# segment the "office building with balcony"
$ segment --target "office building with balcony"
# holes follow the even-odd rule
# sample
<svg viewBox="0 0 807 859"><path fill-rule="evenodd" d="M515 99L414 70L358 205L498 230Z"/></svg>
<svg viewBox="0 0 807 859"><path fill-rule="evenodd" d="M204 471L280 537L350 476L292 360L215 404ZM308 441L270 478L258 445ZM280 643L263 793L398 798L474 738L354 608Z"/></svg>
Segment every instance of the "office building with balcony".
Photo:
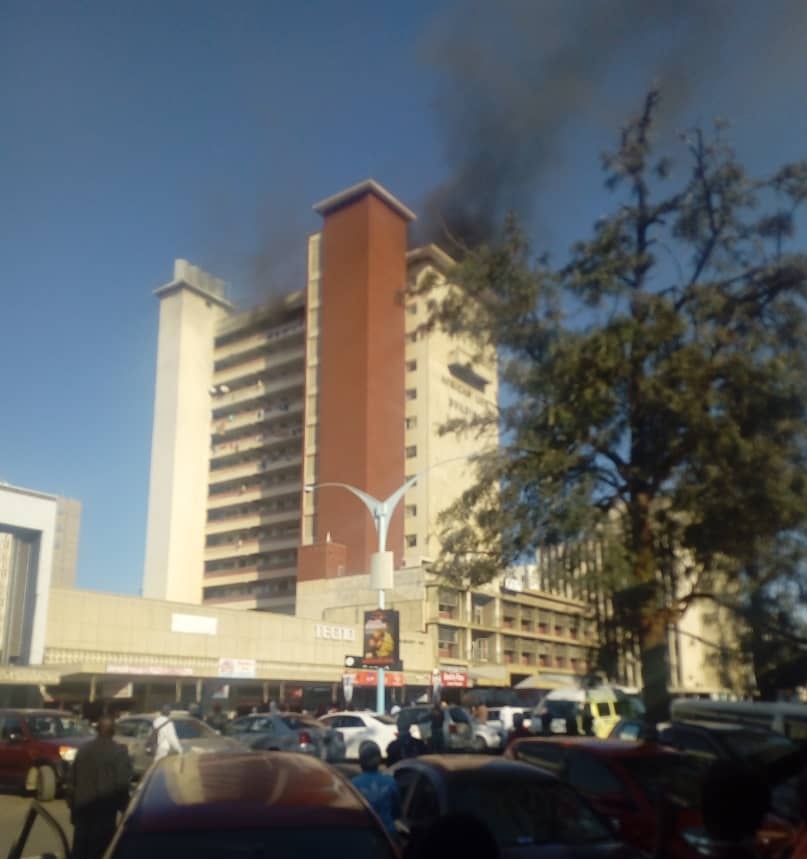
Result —
<svg viewBox="0 0 807 859"><path fill-rule="evenodd" d="M438 426L456 415L495 407L498 391L495 359L473 362L471 349L439 332L422 335L428 304L404 299L406 283L429 277L436 291L448 289L452 259L435 247L408 249L407 226L415 215L384 188L369 179L314 206L324 224L309 240L305 287L241 313L233 306L226 283L183 260L177 260L172 281L156 290L160 309L146 550L143 595L150 598L293 614L297 582L365 573L378 542L374 523L358 500L333 487L303 494L304 484L348 483L383 499L413 475L423 473L391 520L387 544L397 569L437 554L435 519L473 480L467 457L499 438L458 440L438 435Z"/></svg>

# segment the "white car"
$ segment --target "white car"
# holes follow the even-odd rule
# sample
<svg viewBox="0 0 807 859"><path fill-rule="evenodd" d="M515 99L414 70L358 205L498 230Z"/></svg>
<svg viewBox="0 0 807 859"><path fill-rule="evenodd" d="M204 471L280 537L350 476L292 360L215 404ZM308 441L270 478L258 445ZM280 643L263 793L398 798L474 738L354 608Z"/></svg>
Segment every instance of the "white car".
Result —
<svg viewBox="0 0 807 859"><path fill-rule="evenodd" d="M379 714L369 711L344 711L335 713L329 713L321 717L320 721L337 731L343 736L345 744L345 759L358 759L360 747L363 742L370 740L378 744L382 754L385 758L387 748L391 742L397 738L398 732L395 719L384 714Z"/></svg>

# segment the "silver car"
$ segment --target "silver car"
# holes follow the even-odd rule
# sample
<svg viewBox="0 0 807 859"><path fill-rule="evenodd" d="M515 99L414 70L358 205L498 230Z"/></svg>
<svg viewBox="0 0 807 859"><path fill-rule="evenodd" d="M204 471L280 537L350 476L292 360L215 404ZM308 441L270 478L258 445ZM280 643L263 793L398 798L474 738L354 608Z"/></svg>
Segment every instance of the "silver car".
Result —
<svg viewBox="0 0 807 859"><path fill-rule="evenodd" d="M228 724L225 729L226 735L237 740L247 747L258 750L276 750L297 752L317 757L325 761L342 761L345 756L345 743L342 734L310 716L286 712L282 713L257 713L241 717Z"/></svg>
<svg viewBox="0 0 807 859"><path fill-rule="evenodd" d="M183 712L174 712L169 716L175 728L183 752L193 751L203 753L225 751L244 751L244 746L232 738L222 736L203 722ZM153 761L153 753L149 753L146 747L157 713L131 715L121 718L116 722L115 739L127 747L135 777L140 778Z"/></svg>

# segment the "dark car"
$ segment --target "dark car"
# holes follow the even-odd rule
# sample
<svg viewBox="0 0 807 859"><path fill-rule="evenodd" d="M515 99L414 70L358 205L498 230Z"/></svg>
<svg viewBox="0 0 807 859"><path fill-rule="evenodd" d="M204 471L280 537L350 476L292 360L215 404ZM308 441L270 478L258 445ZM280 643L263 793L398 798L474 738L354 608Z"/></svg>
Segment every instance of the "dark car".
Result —
<svg viewBox="0 0 807 859"><path fill-rule="evenodd" d="M34 792L39 801L50 801L66 786L71 765L80 746L94 737L93 732L71 713L53 710L15 709L2 709L0 713L0 783L4 787Z"/></svg>
<svg viewBox="0 0 807 859"><path fill-rule="evenodd" d="M383 826L356 789L328 765L312 757L282 752L202 754L192 752L159 760L146 774L122 821L104 859L174 859L181 856L196 859L226 859L230 857L270 857L274 859L299 859L310 856L359 857L363 859L395 859L395 850Z"/></svg>
<svg viewBox="0 0 807 859"><path fill-rule="evenodd" d="M656 845L659 799L663 796L673 817L665 853L674 859L692 859L709 852L710 846L702 831L700 787L704 770L687 756L652 742L627 743L619 740L566 737L521 739L514 742L505 753L506 757L530 763L552 773L585 796L598 811L612 819L625 840L644 852L651 853ZM769 820L758 834L758 847L770 856L786 843L791 834L779 820Z"/></svg>
<svg viewBox="0 0 807 859"><path fill-rule="evenodd" d="M795 780L807 763L807 750L780 734L766 729L721 722L674 722L657 725L653 739L660 744L684 753L704 768L714 760L732 760L746 764L765 775L772 787L771 811L794 824L801 820ZM625 719L618 723L612 731L611 737L626 740L638 740L647 728L641 720Z"/></svg>
<svg viewBox="0 0 807 859"><path fill-rule="evenodd" d="M413 836L417 829L448 813L468 813L484 820L497 841L503 858L526 859L574 857L589 859L596 857L640 857L638 852L618 840L608 823L579 795L550 774L516 761L488 758L476 755L428 755L401 761L390 770L399 786L402 797L402 812L398 827L403 842Z"/></svg>
<svg viewBox="0 0 807 859"><path fill-rule="evenodd" d="M344 739L340 733L312 717L294 713L257 713L238 718L228 724L225 729L225 734L239 741L245 746L257 750L270 750L291 751L313 756L328 761L342 761L345 756L345 746Z"/></svg>

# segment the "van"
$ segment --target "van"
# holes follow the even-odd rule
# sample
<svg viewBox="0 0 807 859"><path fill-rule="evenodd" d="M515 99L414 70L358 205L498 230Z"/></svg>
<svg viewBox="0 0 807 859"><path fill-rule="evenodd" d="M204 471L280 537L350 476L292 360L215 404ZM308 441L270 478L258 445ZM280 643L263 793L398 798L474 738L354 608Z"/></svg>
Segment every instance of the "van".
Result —
<svg viewBox="0 0 807 859"><path fill-rule="evenodd" d="M554 734L569 733L570 723L573 721L577 734L585 734L585 724L589 715L592 720L592 729L595 736L605 739L620 719L640 715L643 710L638 700L633 699L620 690L610 686L599 686L592 688L568 687L552 690L544 696L533 711L531 730L536 733L541 732L544 722L548 721L550 732Z"/></svg>
<svg viewBox="0 0 807 859"><path fill-rule="evenodd" d="M680 698L673 701L671 705L671 718L675 721L700 721L725 722L767 729L783 735L800 744L807 744L807 705L798 703L776 702L726 701Z"/></svg>

